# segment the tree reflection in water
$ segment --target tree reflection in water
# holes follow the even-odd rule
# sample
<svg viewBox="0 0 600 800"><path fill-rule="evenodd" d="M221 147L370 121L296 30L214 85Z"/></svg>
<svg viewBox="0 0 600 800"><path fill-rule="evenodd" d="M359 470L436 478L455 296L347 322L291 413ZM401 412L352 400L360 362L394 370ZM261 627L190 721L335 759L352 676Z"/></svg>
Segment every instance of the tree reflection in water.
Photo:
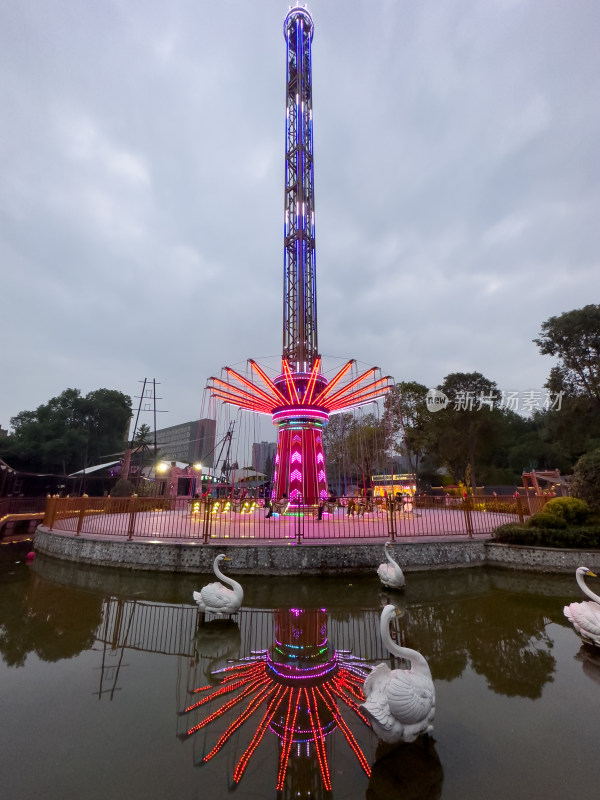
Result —
<svg viewBox="0 0 600 800"><path fill-rule="evenodd" d="M102 599L99 595L82 592L75 588L56 585L42 579L34 572L28 568L13 570L11 575L2 575L2 601L0 605L0 654L7 665L13 667L23 667L29 653L35 653L42 661L53 662L63 659L69 659L92 647L95 640L95 632L102 619Z"/></svg>
<svg viewBox="0 0 600 800"><path fill-rule="evenodd" d="M552 679L556 664L551 651L552 643L544 628L548 620L544 615L542 603L524 602L522 596L507 594L502 603L492 596L451 598L445 602L425 603L411 606L408 613L401 619L401 643L422 652L428 660L434 679L449 681L459 678L469 663L475 672L485 677L490 688L498 694L531 698L540 697L544 685Z"/></svg>

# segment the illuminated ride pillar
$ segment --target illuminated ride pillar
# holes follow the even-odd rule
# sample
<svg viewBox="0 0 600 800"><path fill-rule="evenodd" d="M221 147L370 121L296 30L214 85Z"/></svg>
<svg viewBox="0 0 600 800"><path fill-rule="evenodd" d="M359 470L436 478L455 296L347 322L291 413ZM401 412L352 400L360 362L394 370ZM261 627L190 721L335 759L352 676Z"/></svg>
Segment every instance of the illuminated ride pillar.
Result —
<svg viewBox="0 0 600 800"><path fill-rule="evenodd" d="M270 415L278 429L278 444L273 480L272 499L288 498L290 505L313 505L327 498L327 479L322 434L331 414L344 412L383 397L393 381L390 377L372 379L377 368L373 367L345 385L341 383L355 362L351 359L329 382L321 373L321 359L318 353L317 324L312 106L311 44L314 28L312 17L305 8L295 7L290 10L284 22L284 34L287 46L286 111L283 334L282 371L272 381L255 361L249 360L253 375L251 380L228 367L224 368L225 379L212 377L208 381L212 397L243 409Z"/></svg>
<svg viewBox="0 0 600 800"><path fill-rule="evenodd" d="M314 30L312 17L306 9L297 7L290 10L284 22L284 35L287 47L286 71L286 140L285 151L283 352L282 360L289 368L274 381L280 390L298 396L298 403L278 409L273 415L273 422L279 427L273 493L276 498L287 496L293 504L314 503L327 497L327 481L321 429L327 424L329 416L325 408L300 404L310 387L313 396L317 396L327 383L323 376L313 371L318 356L317 329L314 195L311 44Z"/></svg>

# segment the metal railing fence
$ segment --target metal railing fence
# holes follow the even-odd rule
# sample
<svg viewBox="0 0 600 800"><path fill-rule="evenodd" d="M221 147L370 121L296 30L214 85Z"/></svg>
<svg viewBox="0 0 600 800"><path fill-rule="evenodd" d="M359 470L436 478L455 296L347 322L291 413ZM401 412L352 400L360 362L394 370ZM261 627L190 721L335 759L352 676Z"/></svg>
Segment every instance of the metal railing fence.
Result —
<svg viewBox="0 0 600 800"><path fill-rule="evenodd" d="M43 523L50 529L101 536L153 540L187 540L206 543L225 540L255 540L260 541L289 540L297 542L316 540L365 540L381 538L400 539L409 537L486 535L503 523L521 521L542 508L547 497L501 497L480 495L457 498L420 497L407 501L379 498L350 497L337 501L314 503L296 507L286 500L269 504L251 498L229 499L148 498L144 497L116 498L48 498Z"/></svg>

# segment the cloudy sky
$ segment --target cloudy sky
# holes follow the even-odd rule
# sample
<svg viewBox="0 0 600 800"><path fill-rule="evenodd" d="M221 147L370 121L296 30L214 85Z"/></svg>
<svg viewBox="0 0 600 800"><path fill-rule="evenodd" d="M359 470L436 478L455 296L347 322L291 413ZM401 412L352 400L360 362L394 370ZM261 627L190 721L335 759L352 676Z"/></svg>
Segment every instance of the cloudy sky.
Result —
<svg viewBox="0 0 600 800"><path fill-rule="evenodd" d="M71 387L87 392L104 386L137 396L144 377L160 381L160 426L192 420L201 414L205 381L225 364L242 368L248 357L275 363L282 346L282 307L285 50L282 26L290 2L225 0L0 0L0 425ZM546 318L600 300L599 152L600 4L595 0L313 0L308 6L314 18L313 83L319 344L323 356L378 365L398 380L415 380L432 387L453 371L479 371L508 391L542 388L553 362L531 343Z"/></svg>

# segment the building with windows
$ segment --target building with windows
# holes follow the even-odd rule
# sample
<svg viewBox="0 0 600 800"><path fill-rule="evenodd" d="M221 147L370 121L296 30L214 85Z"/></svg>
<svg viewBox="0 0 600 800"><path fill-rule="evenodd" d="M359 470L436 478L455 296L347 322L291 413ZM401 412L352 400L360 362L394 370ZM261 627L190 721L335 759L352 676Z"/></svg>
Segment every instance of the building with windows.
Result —
<svg viewBox="0 0 600 800"><path fill-rule="evenodd" d="M253 443L252 448L252 465L255 471L263 473L269 477L273 467L277 451L277 443L264 441L259 443Z"/></svg>
<svg viewBox="0 0 600 800"><path fill-rule="evenodd" d="M212 467L214 458L216 426L216 421L212 419L200 419L161 429L156 431L156 440L160 458L166 461L176 461L190 464L201 463L203 467Z"/></svg>

